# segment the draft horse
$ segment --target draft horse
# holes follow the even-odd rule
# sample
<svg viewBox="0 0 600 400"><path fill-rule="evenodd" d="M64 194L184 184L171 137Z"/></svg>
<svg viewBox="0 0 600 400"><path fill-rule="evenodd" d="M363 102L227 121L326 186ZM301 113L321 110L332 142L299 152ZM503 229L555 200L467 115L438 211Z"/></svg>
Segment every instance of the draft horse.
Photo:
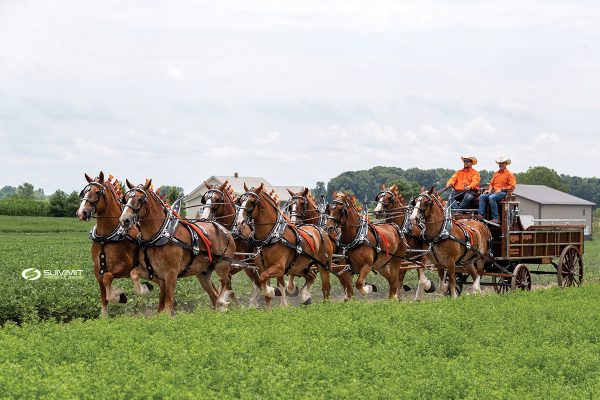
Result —
<svg viewBox="0 0 600 400"><path fill-rule="evenodd" d="M290 215L290 219L293 224L300 226L307 224L320 227L324 229L324 223L322 227L320 222L325 221L322 213L317 206L313 197L308 188L306 188L296 193L292 192L291 190L287 189L291 197L287 206ZM349 290L352 290L352 278L350 274L343 274L344 267L335 266L332 264L329 271L334 274L338 279L344 291L346 300L348 299L347 294ZM286 289L288 294L296 292L296 288L293 281L293 276L291 276ZM337 251L337 239L326 232L326 238L330 241L334 252ZM330 295L330 285L326 286L322 281L322 290L324 299L328 299Z"/></svg>
<svg viewBox="0 0 600 400"><path fill-rule="evenodd" d="M147 180L144 185L135 185L126 180L128 191L125 195L126 203L119 219L120 223L127 229L134 223L139 222L140 236L139 242L143 252L142 264L148 278L161 284L158 311L172 312L174 303L174 294L178 278L183 277L196 276L203 288L209 296L212 304L217 310L225 310L229 304L228 299L231 291L229 270L235 251L235 242L230 232L216 222L201 222L191 223L185 220L165 204L151 188L151 180ZM218 292L210 279L213 270L217 273L221 286Z"/></svg>
<svg viewBox="0 0 600 400"><path fill-rule="evenodd" d="M381 184L380 191L374 199L377 203L374 212L375 217L381 220L385 223L393 223L403 228L407 247L406 258L406 263L424 262L428 257L426 251L429 246L420 239L421 232L418 226L410 224L408 216L412 211L411 207L404 203L396 185L389 187ZM436 288L432 281L426 277L423 266L417 268L419 280L416 292L414 297L416 301L424 299L424 292L429 293L433 293ZM398 278L399 297L405 290L403 284L407 269L400 267ZM421 250L417 252L413 252L413 250Z"/></svg>
<svg viewBox="0 0 600 400"><path fill-rule="evenodd" d="M333 248L330 241L326 240L324 231L315 226L307 226L297 227L289 222L278 206L275 200L264 191L264 184L250 189L244 184L245 193L240 196L238 200L237 224L254 224L253 241L257 247L261 260L259 277L261 292L265 297L266 307L270 311L272 298L275 294L275 290L269 284L270 278L275 277L283 278L285 274L305 277L306 282L300 292L300 299L303 304L311 304L311 298L310 289L316 277L310 270L313 265L317 265L320 271L329 269L331 263ZM328 283L329 275L323 272L320 278ZM285 297L285 291L280 294Z"/></svg>
<svg viewBox="0 0 600 400"><path fill-rule="evenodd" d="M413 200L414 207L410 217L411 222L421 228L423 240L431 245L432 255L438 267L447 270L450 297L456 298L458 294L456 288L456 267L461 266L471 274L473 281L472 291L476 293L481 293L480 280L485 264L492 259L491 248L491 233L487 226L478 220L454 220L451 216L449 207L444 207L440 198L435 193L432 187L429 191L423 192Z"/></svg>
<svg viewBox="0 0 600 400"><path fill-rule="evenodd" d="M123 206L113 184L110 179L105 181L102 170L94 180L85 173L85 178L88 183L80 192L81 202L76 214L80 221L88 221L93 217L97 218L97 223L90 232L89 236L93 243L91 247L91 254L94 265L94 273L100 289L100 300L102 317L107 315L108 302L127 303L127 297L121 288L114 288L112 284L113 280L119 278L131 278L137 295L147 294L152 289L152 285L148 283L140 284L139 260L139 248L135 242L139 231L135 225L126 230L119 225L119 219Z"/></svg>
<svg viewBox="0 0 600 400"><path fill-rule="evenodd" d="M377 290L375 286L365 282L366 277L370 271L374 270L383 276L390 284L389 299L398 299L398 279L399 269L405 256L407 247L400 227L394 223L374 225L368 221L368 217L360 215L354 204L354 198L344 194L334 194L334 200L326 206L327 221L326 226L328 233L333 234L339 229L338 244L349 265L349 269L343 273L348 274L358 274L355 286L363 296ZM351 298L353 294L351 288L347 296Z"/></svg>

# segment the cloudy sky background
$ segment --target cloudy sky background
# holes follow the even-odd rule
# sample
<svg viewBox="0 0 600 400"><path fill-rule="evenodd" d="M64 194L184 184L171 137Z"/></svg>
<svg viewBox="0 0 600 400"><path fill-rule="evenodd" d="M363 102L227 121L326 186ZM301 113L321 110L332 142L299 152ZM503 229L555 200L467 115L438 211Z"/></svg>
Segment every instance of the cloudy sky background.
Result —
<svg viewBox="0 0 600 400"><path fill-rule="evenodd" d="M183 186L187 193L211 175L263 176L273 184L313 186L318 179L326 182L343 171L365 169L378 165L406 168L460 168L459 154L471 153L478 157L480 169L495 169L494 158L503 154L513 159L512 171L525 171L529 166L542 165L570 175L599 176L600 136L600 3L596 1L299 1L53 1L1 0L0 9L0 187L28 181L50 193L59 188L70 191L82 188L84 171L95 176L99 170L138 182L151 176L155 183Z"/></svg>

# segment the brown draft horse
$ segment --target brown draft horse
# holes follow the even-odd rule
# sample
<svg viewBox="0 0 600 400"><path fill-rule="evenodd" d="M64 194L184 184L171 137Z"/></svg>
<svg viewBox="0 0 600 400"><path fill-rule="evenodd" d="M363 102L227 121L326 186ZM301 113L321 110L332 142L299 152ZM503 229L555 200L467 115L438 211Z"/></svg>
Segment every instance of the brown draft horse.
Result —
<svg viewBox="0 0 600 400"><path fill-rule="evenodd" d="M236 216L235 200L229 190L228 181L219 186L210 186L205 182L206 187L209 189L201 198L201 202L204 206L203 213L199 216L203 220L215 220L227 228L232 234L235 240L236 246L236 259L244 261L249 260L246 256L240 253L250 254L256 252L255 247L250 239L252 232L250 226L246 225L239 227L235 224ZM254 270L239 266L231 266L230 273L232 276L243 270L253 284L253 291L249 301L249 308L258 308L258 297L260 293L260 284L258 273ZM278 286L279 293L283 290L285 285L281 277ZM282 297L282 305L288 305L284 297ZM259 258L252 260L257 264L261 262Z"/></svg>
<svg viewBox="0 0 600 400"><path fill-rule="evenodd" d="M90 237L93 241L91 249L91 254L94 265L94 273L100 288L100 297L102 316L107 316L108 301L125 303L127 298L122 289L112 287L113 279L130 277L133 282L135 291L139 295L147 294L152 287L149 283L140 284L140 271L135 267L139 265L139 247L134 243L139 231L135 226L126 231L121 228L118 220L121 214L123 205L110 180L105 181L102 170L94 180L85 173L85 178L88 183L80 193L81 203L76 215L80 221L88 221L93 217L97 217L97 224L90 233Z"/></svg>
<svg viewBox="0 0 600 400"><path fill-rule="evenodd" d="M245 192L238 200L237 224L254 224L255 229L253 241L257 244L262 262L260 272L260 285L261 291L265 298L267 310L271 310L271 301L276 292L269 284L269 279L273 277L282 277L287 274L305 277L306 282L300 292L300 301L304 304L310 304L311 300L310 289L316 277L310 270L313 265L318 265L322 269L328 269L331 262L333 250L330 241L325 239L325 234L321 229L315 226L296 227L288 222L274 199L269 196L264 190L264 184L258 187L249 189L244 183ZM321 274L321 279L328 282L329 274ZM285 297L285 291L280 294Z"/></svg>
<svg viewBox="0 0 600 400"><path fill-rule="evenodd" d="M376 227L360 215L354 204L354 198L344 194L334 194L334 200L326 206L327 221L326 226L328 232L332 234L340 229L339 244L350 265L350 271L345 271L345 273L359 274L355 286L363 296L374 291L373 285L365 283L366 277L371 270L375 270L389 281L389 299L398 299L398 279L399 269L405 256L407 247L400 227L395 224L378 224ZM352 290L347 296L352 297Z"/></svg>
<svg viewBox="0 0 600 400"><path fill-rule="evenodd" d="M315 202L314 198L307 187L296 193L288 189L288 192L291 196L287 206L289 210L291 222L297 225L310 224L325 228L321 226L322 216L321 212ZM338 279L344 290L345 300L348 300L347 293L352 290L352 279L351 274L342 274L344 266L335 266L331 265L331 271ZM288 294L295 293L297 289L294 284L293 279L291 275L286 289ZM337 243L337 239L326 233L326 237L331 243L332 248L336 251ZM324 298L329 298L330 292L330 287L326 287L323 283L322 290Z"/></svg>
<svg viewBox="0 0 600 400"><path fill-rule="evenodd" d="M144 252L143 265L148 278L161 284L158 312L165 311L171 313L173 309L175 288L179 277L196 276L203 288L209 296L212 304L217 310L226 310L228 303L227 299L231 293L229 269L235 250L235 242L231 234L219 224L210 222L197 222L193 224L187 222L171 211L151 188L151 180L147 180L146 184L136 186L126 180L129 190L125 197L126 203L118 221L126 228L139 221L140 233L140 245ZM211 275L214 270L219 276L221 287L218 292L211 281Z"/></svg>
<svg viewBox="0 0 600 400"><path fill-rule="evenodd" d="M425 241L432 244L432 256L435 260L438 268L448 269L449 292L452 298L457 298L456 283L456 266L461 266L469 272L473 279L473 292L481 293L480 280L485 264L491 257L491 232L482 222L474 220L455 220L451 217L449 207L445 208L440 199L434 192L433 187L428 191L424 192L414 199L414 208L410 218L413 225L419 225L423 232L423 237Z"/></svg>
<svg viewBox="0 0 600 400"><path fill-rule="evenodd" d="M422 262L427 259L427 253L423 253L430 247L420 239L421 232L417 225L407 226L408 219L407 216L411 213L411 208L402 202L402 197L397 188L397 185L393 185L389 188L381 184L380 191L376 196L375 200L377 204L374 210L374 216L386 223L394 223L403 228L407 245L407 258L411 260L418 260ZM432 281L426 277L423 267L418 267L417 272L419 277L419 281L415 295L415 300L422 300L424 297L424 292L431 293L435 291L435 286ZM398 281L399 295L401 297L405 290L403 284L407 269L400 268ZM422 250L421 254L417 254L411 257L411 250Z"/></svg>

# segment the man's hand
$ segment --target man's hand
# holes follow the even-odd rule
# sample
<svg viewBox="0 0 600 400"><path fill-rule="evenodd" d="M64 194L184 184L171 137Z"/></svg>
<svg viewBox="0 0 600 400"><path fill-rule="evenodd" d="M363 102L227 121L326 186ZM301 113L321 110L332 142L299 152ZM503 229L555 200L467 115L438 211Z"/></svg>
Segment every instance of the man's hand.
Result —
<svg viewBox="0 0 600 400"><path fill-rule="evenodd" d="M471 190L471 186L469 185L465 185L464 190L469 191L467 190Z"/></svg>

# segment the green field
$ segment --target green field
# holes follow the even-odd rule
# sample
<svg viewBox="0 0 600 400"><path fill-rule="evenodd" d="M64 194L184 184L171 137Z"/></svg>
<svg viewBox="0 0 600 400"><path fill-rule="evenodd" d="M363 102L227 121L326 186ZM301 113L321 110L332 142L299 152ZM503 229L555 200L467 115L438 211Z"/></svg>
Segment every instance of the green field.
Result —
<svg viewBox="0 0 600 400"><path fill-rule="evenodd" d="M359 299L349 303L314 304L308 307L275 308L273 312L232 308L224 314L209 310L209 301L194 278L181 280L176 293L179 313L174 319L162 315L147 318L158 302L156 290L147 298L136 298L128 280L118 282L130 296L129 304L109 304L111 319L95 319L99 315L98 288L92 273L87 232L91 226L71 219L14 217L0 217L0 315L5 326L0 331L0 398L442 398L600 398L600 251L598 241L586 242L585 269L586 285L579 288L554 288L501 295L465 296L453 301L442 297L418 303ZM21 270L32 267L42 269L84 269L83 279L41 279L29 282L21 277ZM233 281L238 293L246 302L251 288L242 276ZM340 285L334 282L334 297L341 297ZM317 300L320 291L317 283L312 291ZM381 286L386 291L380 277L373 277ZM72 321L63 325L54 321Z"/></svg>

